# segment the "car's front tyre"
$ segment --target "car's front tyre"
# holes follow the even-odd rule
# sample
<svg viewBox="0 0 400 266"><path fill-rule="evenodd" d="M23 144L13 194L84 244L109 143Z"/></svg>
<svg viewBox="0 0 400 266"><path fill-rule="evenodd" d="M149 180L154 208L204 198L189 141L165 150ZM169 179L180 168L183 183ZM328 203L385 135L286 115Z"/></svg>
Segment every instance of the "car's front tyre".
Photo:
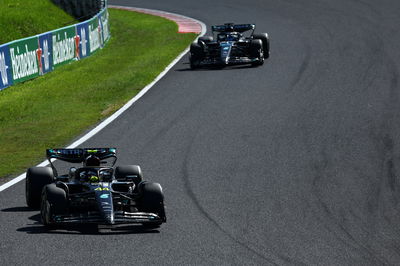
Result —
<svg viewBox="0 0 400 266"><path fill-rule="evenodd" d="M264 52L262 42L262 40L258 39L254 39L256 40L251 40L250 45L250 57L255 60L252 64L252 66L258 66L263 65L264 61Z"/></svg>
<svg viewBox="0 0 400 266"><path fill-rule="evenodd" d="M144 226L148 228L155 228L160 226L164 222L166 222L166 217L164 203L164 197L160 183L144 182L140 186L141 197L138 202L139 210L145 212L150 213L154 213L160 217L162 221L158 222L151 222L143 223Z"/></svg>
<svg viewBox="0 0 400 266"><path fill-rule="evenodd" d="M262 43L264 54L264 58L267 59L269 58L270 52L270 44L269 37L267 33L261 33L257 34L253 34L253 39L259 39L263 42Z"/></svg>
<svg viewBox="0 0 400 266"><path fill-rule="evenodd" d="M54 184L49 184L44 187L42 191L41 204L41 215L42 223L47 226L50 226L54 224L54 215L58 215L63 214L66 212L68 205L66 191L63 189L58 187Z"/></svg>
<svg viewBox="0 0 400 266"><path fill-rule="evenodd" d="M203 60L204 56L204 52L202 47L199 43L195 42L193 42L190 47L190 53L189 57L190 65L191 69L195 69L199 68L202 60Z"/></svg>

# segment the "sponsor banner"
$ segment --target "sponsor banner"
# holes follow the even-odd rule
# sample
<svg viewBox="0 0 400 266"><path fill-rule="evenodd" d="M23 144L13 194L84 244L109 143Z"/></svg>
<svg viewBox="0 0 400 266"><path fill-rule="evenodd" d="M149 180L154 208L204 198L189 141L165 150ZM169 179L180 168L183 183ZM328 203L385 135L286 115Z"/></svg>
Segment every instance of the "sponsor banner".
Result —
<svg viewBox="0 0 400 266"><path fill-rule="evenodd" d="M40 59L38 62L39 66L39 74L42 75L53 70L53 58L52 53L53 49L52 38L52 34L53 33L50 32L39 35L38 36L39 46L37 54Z"/></svg>
<svg viewBox="0 0 400 266"><path fill-rule="evenodd" d="M13 83L22 82L39 76L38 51L38 37L36 36L34 37L28 38L16 41L9 43L9 48L11 60L12 69L12 73Z"/></svg>
<svg viewBox="0 0 400 266"><path fill-rule="evenodd" d="M57 67L89 56L94 52L103 47L104 43L109 40L110 36L109 25L109 15L107 10L105 9L87 21L35 36L14 41L6 44L0 45L0 91L5 88L14 84L28 80L47 73Z"/></svg>
<svg viewBox="0 0 400 266"><path fill-rule="evenodd" d="M89 37L90 49L90 53L93 53L102 47L102 40L101 27L99 24L99 20L97 16L96 16L88 21L89 31Z"/></svg>
<svg viewBox="0 0 400 266"><path fill-rule="evenodd" d="M108 41L109 37L110 39L109 22L109 16L107 8L106 10L103 10L98 16L100 21L101 29L103 40L103 44Z"/></svg>
<svg viewBox="0 0 400 266"><path fill-rule="evenodd" d="M81 59L86 57L90 55L89 33L89 27L87 22L82 22L84 23L77 24L76 27L76 31L77 35L75 37L76 44L80 44L76 46L78 50L77 55L78 55L78 59Z"/></svg>
<svg viewBox="0 0 400 266"><path fill-rule="evenodd" d="M0 46L0 90L1 90L13 84L12 73L12 69L11 60L9 52L9 47L7 44L5 45Z"/></svg>
<svg viewBox="0 0 400 266"><path fill-rule="evenodd" d="M77 51L75 43L76 43L76 32L75 25L63 28L52 32L53 58L53 62L54 68L68 63L72 61L76 58Z"/></svg>

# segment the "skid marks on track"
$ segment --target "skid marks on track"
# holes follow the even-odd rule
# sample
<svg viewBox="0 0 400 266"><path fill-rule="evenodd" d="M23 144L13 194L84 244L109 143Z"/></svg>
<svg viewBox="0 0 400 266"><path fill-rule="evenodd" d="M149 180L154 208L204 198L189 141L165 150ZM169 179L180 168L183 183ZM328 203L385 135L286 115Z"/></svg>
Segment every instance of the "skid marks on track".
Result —
<svg viewBox="0 0 400 266"><path fill-rule="evenodd" d="M273 265L291 264L298 265L305 265L301 262L286 256L282 254L278 254L273 251L268 252L271 253L266 255L264 251L260 251L253 247L248 243L242 241L236 237L230 232L220 225L216 219L212 217L212 216L200 202L192 188L190 180L190 173L188 168L189 160L193 151L192 150L194 141L196 138L197 134L194 134L189 145L188 146L184 156L185 159L182 166L182 171L181 175L183 178L184 186L187 194L201 214L205 218L214 226L225 235L235 243L241 247L244 248L253 254L266 263Z"/></svg>

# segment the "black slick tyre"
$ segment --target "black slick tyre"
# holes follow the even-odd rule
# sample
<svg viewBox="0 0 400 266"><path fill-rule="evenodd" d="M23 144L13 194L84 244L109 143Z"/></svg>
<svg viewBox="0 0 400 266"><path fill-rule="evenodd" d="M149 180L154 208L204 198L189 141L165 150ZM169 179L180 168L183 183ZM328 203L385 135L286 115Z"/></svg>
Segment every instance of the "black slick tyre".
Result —
<svg viewBox="0 0 400 266"><path fill-rule="evenodd" d="M201 42L208 43L213 41L213 37L211 36L201 36L203 37L199 37L198 40L199 44Z"/></svg>
<svg viewBox="0 0 400 266"><path fill-rule="evenodd" d="M269 38L267 33L260 33L258 34L253 34L253 39L260 39L262 42L264 54L264 58L266 59L269 58L270 52L270 45Z"/></svg>
<svg viewBox="0 0 400 266"><path fill-rule="evenodd" d="M68 203L65 190L56 186L56 184L49 184L44 187L42 192L41 205L41 216L43 224L47 226L50 226L54 224L53 216L63 214L67 212Z"/></svg>
<svg viewBox="0 0 400 266"><path fill-rule="evenodd" d="M32 167L27 170L25 185L25 190L26 202L29 208L38 209L40 206L41 194L43 187L50 183L54 182L54 177L53 170L49 167Z"/></svg>
<svg viewBox="0 0 400 266"><path fill-rule="evenodd" d="M162 190L161 185L157 183L147 182L143 182L140 186L141 197L138 202L139 210L144 212L157 214L161 218L161 222L148 222L142 224L147 228L156 228L160 226L164 222L166 222L166 217L164 205L164 196Z"/></svg>
<svg viewBox="0 0 400 266"><path fill-rule="evenodd" d="M136 165L124 165L122 166L117 166L115 169L115 178L119 181L133 181L136 187L142 181L143 177L142 172L140 166Z"/></svg>
<svg viewBox="0 0 400 266"><path fill-rule="evenodd" d="M252 63L252 66L258 66L263 64L264 62L264 54L263 50L262 41L259 39L255 39L251 41L250 46L250 57L257 60Z"/></svg>
<svg viewBox="0 0 400 266"><path fill-rule="evenodd" d="M190 65L191 69L196 69L200 67L200 64L204 57L204 52L202 47L199 43L195 42L193 42L190 47L190 59L189 57Z"/></svg>

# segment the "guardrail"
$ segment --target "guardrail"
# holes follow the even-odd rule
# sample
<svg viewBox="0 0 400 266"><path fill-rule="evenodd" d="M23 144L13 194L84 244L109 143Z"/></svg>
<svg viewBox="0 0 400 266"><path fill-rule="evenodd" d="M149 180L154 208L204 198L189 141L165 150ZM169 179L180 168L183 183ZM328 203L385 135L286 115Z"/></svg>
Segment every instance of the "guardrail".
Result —
<svg viewBox="0 0 400 266"><path fill-rule="evenodd" d="M0 91L7 87L45 74L61 66L76 60L79 60L89 56L104 46L110 37L109 22L109 16L107 8L105 8L92 18L80 23L51 31L34 36L9 42L0 46Z"/></svg>

